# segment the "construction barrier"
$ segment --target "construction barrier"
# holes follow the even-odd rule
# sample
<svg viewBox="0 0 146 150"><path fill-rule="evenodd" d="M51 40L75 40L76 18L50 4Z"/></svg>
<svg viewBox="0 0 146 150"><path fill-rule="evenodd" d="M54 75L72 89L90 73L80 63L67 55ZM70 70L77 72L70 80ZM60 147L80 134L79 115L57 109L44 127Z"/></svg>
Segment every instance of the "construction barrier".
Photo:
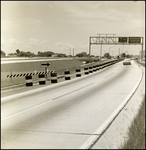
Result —
<svg viewBox="0 0 146 150"><path fill-rule="evenodd" d="M70 80L71 79L70 75L70 71L66 70L68 71L64 71L65 76L65 80Z"/></svg>
<svg viewBox="0 0 146 150"><path fill-rule="evenodd" d="M26 86L33 86L32 77L33 76L25 76L26 82Z"/></svg>
<svg viewBox="0 0 146 150"><path fill-rule="evenodd" d="M76 69L76 77L81 77L81 69Z"/></svg>
<svg viewBox="0 0 146 150"><path fill-rule="evenodd" d="M44 74L40 74L38 75L39 81L39 85L41 85L46 84L46 79Z"/></svg>
<svg viewBox="0 0 146 150"><path fill-rule="evenodd" d="M93 73L93 67L90 66L89 69L89 73Z"/></svg>
<svg viewBox="0 0 146 150"><path fill-rule="evenodd" d="M99 65L97 65L96 68L96 70L99 70Z"/></svg>
<svg viewBox="0 0 146 150"><path fill-rule="evenodd" d="M46 72L48 71L42 71L44 72L39 72L27 73L15 74L11 75L13 74L9 75L7 75L7 78L17 77L28 76L32 76L42 74L50 74L55 71L50 71Z"/></svg>
<svg viewBox="0 0 146 150"><path fill-rule="evenodd" d="M51 73L51 83L57 83L57 74L58 73L55 72Z"/></svg>
<svg viewBox="0 0 146 150"><path fill-rule="evenodd" d="M87 75L89 74L88 67L84 68L84 74Z"/></svg>
<svg viewBox="0 0 146 150"><path fill-rule="evenodd" d="M102 63L100 66L100 69L103 69Z"/></svg>
<svg viewBox="0 0 146 150"><path fill-rule="evenodd" d="M94 64L93 68L93 72L96 72L96 66Z"/></svg>

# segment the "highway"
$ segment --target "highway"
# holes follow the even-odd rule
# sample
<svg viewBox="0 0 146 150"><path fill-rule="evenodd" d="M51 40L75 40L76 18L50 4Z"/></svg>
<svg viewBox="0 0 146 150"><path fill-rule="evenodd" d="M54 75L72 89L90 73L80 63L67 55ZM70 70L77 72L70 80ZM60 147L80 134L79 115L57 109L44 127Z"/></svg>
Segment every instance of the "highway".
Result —
<svg viewBox="0 0 146 150"><path fill-rule="evenodd" d="M97 131L105 121L116 109L122 103L137 84L141 76L141 71L136 63L133 60L131 65L125 65L121 62L117 63L102 70L70 80L51 85L21 93L1 98L1 148L14 149L74 149L78 149L84 147L85 143L88 139L94 135L98 136L95 131Z"/></svg>

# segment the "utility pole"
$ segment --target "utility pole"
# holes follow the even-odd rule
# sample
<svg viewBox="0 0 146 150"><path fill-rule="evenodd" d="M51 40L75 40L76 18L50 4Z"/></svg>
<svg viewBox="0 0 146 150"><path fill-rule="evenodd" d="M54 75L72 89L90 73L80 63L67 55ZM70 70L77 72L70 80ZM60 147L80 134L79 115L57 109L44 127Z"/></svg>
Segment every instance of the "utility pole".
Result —
<svg viewBox="0 0 146 150"><path fill-rule="evenodd" d="M90 64L90 59L91 47L91 37L89 37L89 62Z"/></svg>
<svg viewBox="0 0 146 150"><path fill-rule="evenodd" d="M74 47L73 49L73 58L74 56Z"/></svg>
<svg viewBox="0 0 146 150"><path fill-rule="evenodd" d="M12 69L11 71L11 83L12 81Z"/></svg>
<svg viewBox="0 0 146 150"><path fill-rule="evenodd" d="M141 57L141 61L143 58L143 36L142 38L142 44Z"/></svg>
<svg viewBox="0 0 146 150"><path fill-rule="evenodd" d="M101 42L100 53L100 60L101 62L102 52L102 44Z"/></svg>

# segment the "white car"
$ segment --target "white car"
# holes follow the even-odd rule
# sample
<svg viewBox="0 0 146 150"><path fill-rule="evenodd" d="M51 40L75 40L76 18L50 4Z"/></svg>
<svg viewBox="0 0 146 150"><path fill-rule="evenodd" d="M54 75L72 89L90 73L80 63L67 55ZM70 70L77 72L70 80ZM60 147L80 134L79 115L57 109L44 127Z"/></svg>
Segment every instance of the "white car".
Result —
<svg viewBox="0 0 146 150"><path fill-rule="evenodd" d="M123 61L123 65L131 65L131 63L130 59L126 59Z"/></svg>

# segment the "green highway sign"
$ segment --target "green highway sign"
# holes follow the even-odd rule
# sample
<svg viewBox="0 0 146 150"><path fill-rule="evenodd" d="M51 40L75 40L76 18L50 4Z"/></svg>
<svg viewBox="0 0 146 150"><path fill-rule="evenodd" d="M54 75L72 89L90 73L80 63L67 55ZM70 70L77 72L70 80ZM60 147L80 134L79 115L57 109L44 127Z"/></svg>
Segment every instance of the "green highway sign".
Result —
<svg viewBox="0 0 146 150"><path fill-rule="evenodd" d="M118 40L118 42L123 43L127 43L127 37L119 37Z"/></svg>
<svg viewBox="0 0 146 150"><path fill-rule="evenodd" d="M141 43L141 37L129 37L129 43Z"/></svg>

